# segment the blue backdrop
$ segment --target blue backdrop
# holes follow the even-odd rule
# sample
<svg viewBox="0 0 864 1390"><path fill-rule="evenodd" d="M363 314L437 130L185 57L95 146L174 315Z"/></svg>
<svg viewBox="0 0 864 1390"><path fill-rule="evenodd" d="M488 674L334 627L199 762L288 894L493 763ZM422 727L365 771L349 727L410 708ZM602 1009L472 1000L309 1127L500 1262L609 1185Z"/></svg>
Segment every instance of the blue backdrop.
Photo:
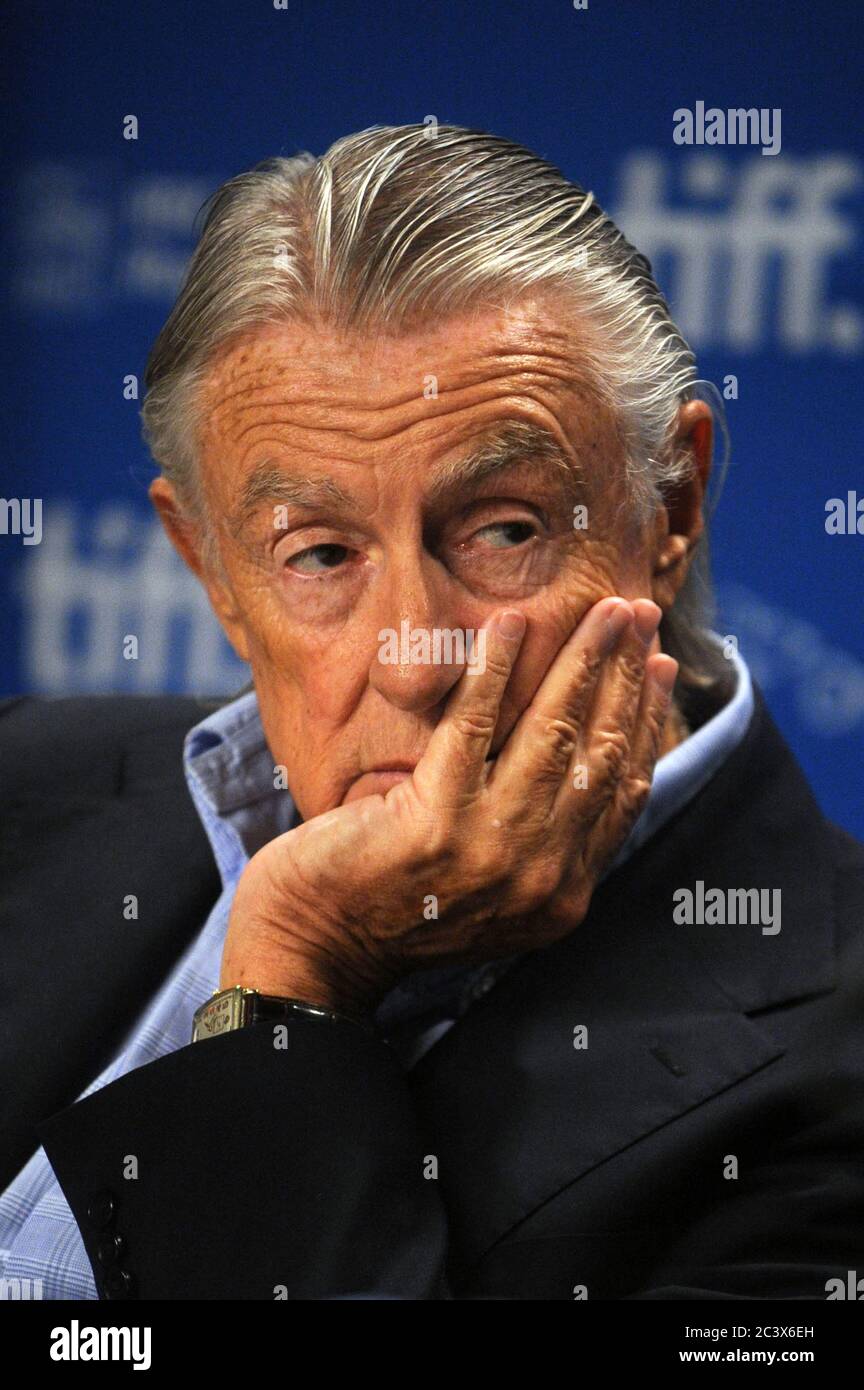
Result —
<svg viewBox="0 0 864 1390"><path fill-rule="evenodd" d="M701 372L725 393L733 459L712 535L724 633L736 637L830 816L864 836L861 751L864 728L864 535L826 531L826 503L864 498L860 375L864 338L861 235L864 147L861 119L862 27L858 2L728 0L721 6L663 0L449 0L427 5L284 0L77 0L76 5L6 4L10 104L1 145L7 214L3 234L4 449L0 522L0 690L52 693L181 690L228 693L245 680L196 586L169 552L145 499L151 469L139 433L136 385L191 248L193 218L203 198L222 180L270 154L321 153L336 137L373 124L445 120L488 129L527 144L591 189L650 258L678 318L699 352ZM712 109L780 110L781 152L763 155L759 145L676 143L677 112L702 104L707 133ZM125 633L139 636L139 660L123 659Z"/></svg>

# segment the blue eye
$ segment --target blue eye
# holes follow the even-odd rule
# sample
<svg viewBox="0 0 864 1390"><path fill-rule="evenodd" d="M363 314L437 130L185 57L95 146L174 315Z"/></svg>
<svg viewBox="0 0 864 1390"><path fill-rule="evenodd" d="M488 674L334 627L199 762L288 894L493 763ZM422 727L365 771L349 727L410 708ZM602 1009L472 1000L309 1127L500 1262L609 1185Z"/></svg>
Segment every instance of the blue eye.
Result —
<svg viewBox="0 0 864 1390"><path fill-rule="evenodd" d="M321 574L334 569L343 563L349 553L347 547L333 544L321 544L299 552L286 562L286 566L291 568L302 574L311 575Z"/></svg>
<svg viewBox="0 0 864 1390"><path fill-rule="evenodd" d="M484 536L494 533L503 538L496 540L490 539L489 543L495 548L507 548L522 544L533 537L536 533L535 529L530 523L522 521L509 521L507 522L493 523L480 529L476 534L477 537Z"/></svg>

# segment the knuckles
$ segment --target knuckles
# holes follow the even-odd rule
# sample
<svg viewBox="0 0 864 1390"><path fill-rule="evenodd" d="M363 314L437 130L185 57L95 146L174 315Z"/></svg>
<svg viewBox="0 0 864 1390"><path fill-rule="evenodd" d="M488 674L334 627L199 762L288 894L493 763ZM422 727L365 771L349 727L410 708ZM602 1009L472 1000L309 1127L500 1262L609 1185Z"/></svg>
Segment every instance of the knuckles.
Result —
<svg viewBox="0 0 864 1390"><path fill-rule="evenodd" d="M506 682L510 675L512 668L512 662L489 649L485 658L485 675L494 677L497 682Z"/></svg>
<svg viewBox="0 0 864 1390"><path fill-rule="evenodd" d="M547 915L550 928L554 937L564 934L582 922L587 915L591 901L591 891L585 886L574 890L560 893L549 904Z"/></svg>
<svg viewBox="0 0 864 1390"><path fill-rule="evenodd" d="M578 746L579 732L575 725L565 719L537 713L534 717L535 734L545 752L557 764L568 762Z"/></svg>
<svg viewBox="0 0 864 1390"><path fill-rule="evenodd" d="M638 653L631 648L625 649L621 654L619 661L619 670L626 684L635 691L641 687L644 680L645 666L645 657L644 648L640 646Z"/></svg>
<svg viewBox="0 0 864 1390"><path fill-rule="evenodd" d="M583 648L579 655L576 683L579 688L592 686L598 678L605 659L601 652L595 648Z"/></svg>
<svg viewBox="0 0 864 1390"><path fill-rule="evenodd" d="M621 779L628 765L630 753L629 737L619 728L607 728L597 732L591 753L591 759L602 781L613 785Z"/></svg>
<svg viewBox="0 0 864 1390"><path fill-rule="evenodd" d="M472 741L479 739L483 740L491 738L497 723L498 713L477 709L454 710L453 719L453 725L456 732L461 738Z"/></svg>
<svg viewBox="0 0 864 1390"><path fill-rule="evenodd" d="M551 857L546 856L541 860L536 860L522 870L514 884L511 896L512 909L518 914L532 911L549 903L557 893L562 883L563 874L561 866Z"/></svg>
<svg viewBox="0 0 864 1390"><path fill-rule="evenodd" d="M646 804L652 784L649 776L642 775L628 778L622 793L622 798L624 809L633 819L639 814Z"/></svg>

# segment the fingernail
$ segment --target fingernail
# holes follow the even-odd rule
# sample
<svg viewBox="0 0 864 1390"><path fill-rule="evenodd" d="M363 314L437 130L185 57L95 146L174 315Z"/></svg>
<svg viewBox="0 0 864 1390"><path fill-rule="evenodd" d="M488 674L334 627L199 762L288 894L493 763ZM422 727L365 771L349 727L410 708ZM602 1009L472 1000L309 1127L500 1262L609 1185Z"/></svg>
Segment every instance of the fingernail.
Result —
<svg viewBox="0 0 864 1390"><path fill-rule="evenodd" d="M521 637L525 629L526 621L524 616L520 611L512 610L504 613L499 619L497 624L499 633L507 640L516 640Z"/></svg>
<svg viewBox="0 0 864 1390"><path fill-rule="evenodd" d="M607 655L614 647L633 619L633 611L629 604L622 602L613 609L605 621L604 633L601 645L602 652Z"/></svg>
<svg viewBox="0 0 864 1390"><path fill-rule="evenodd" d="M650 645L658 629L662 613L660 607L652 602L647 601L637 609L634 608L635 617L634 626L637 635L646 647Z"/></svg>

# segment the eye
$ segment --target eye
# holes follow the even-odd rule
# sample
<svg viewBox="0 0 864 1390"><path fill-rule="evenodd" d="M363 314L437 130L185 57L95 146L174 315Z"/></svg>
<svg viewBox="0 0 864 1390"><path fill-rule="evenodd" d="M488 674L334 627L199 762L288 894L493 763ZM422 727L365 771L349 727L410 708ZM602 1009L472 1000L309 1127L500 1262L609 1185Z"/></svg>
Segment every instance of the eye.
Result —
<svg viewBox="0 0 864 1390"><path fill-rule="evenodd" d="M334 570L344 563L350 553L347 547L334 544L320 544L301 551L291 557L286 563L286 568L305 576L315 576Z"/></svg>
<svg viewBox="0 0 864 1390"><path fill-rule="evenodd" d="M485 538L493 548L502 549L520 545L529 540L537 534L536 529L531 523L519 520L496 522L483 527L475 533L475 538Z"/></svg>

